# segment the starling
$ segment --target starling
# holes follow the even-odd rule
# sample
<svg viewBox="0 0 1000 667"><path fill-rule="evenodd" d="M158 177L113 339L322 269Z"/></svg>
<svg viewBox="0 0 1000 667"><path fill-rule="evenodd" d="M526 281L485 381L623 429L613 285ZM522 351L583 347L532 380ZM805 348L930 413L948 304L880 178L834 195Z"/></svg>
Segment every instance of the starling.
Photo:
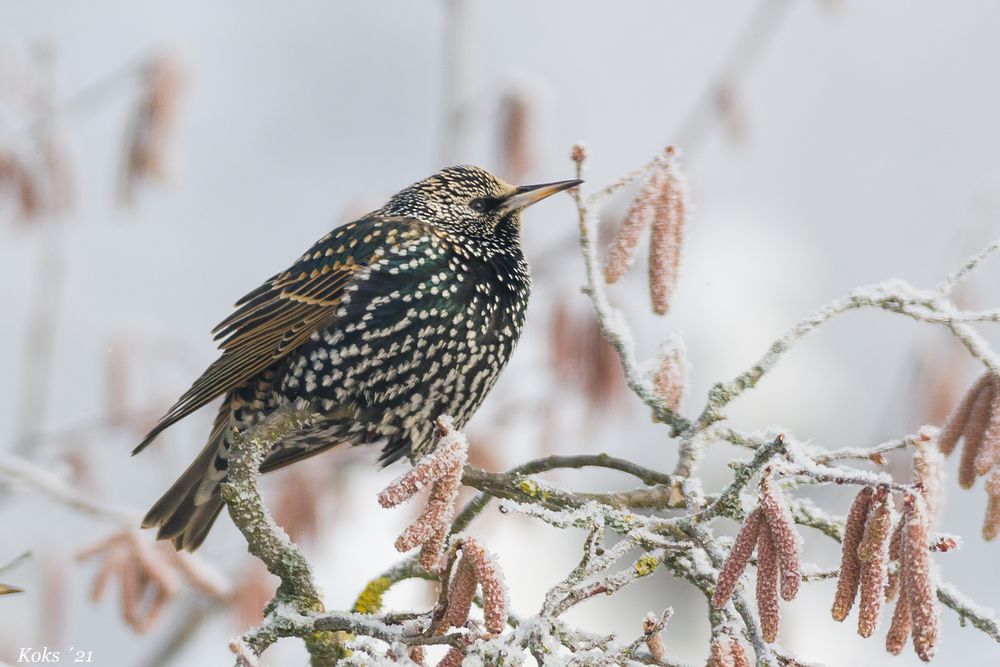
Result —
<svg viewBox="0 0 1000 667"><path fill-rule="evenodd" d="M284 438L265 459L260 469L266 473L339 444L382 443L381 463L424 454L431 442L433 418L448 413L461 428L475 412L507 363L522 330L530 288L529 270L520 246L520 215L524 207L579 184L578 179L518 188L475 166L450 167L399 192L382 207L327 234L285 271L274 276L235 303L236 310L213 330L222 352L147 435L133 453L141 451L165 429L220 396L223 400L205 449L144 517L143 527L158 527L158 539L169 539L177 549L195 550L203 541L223 506L219 487L226 477L228 452L234 435L288 406L312 409L322 416L317 424Z"/></svg>

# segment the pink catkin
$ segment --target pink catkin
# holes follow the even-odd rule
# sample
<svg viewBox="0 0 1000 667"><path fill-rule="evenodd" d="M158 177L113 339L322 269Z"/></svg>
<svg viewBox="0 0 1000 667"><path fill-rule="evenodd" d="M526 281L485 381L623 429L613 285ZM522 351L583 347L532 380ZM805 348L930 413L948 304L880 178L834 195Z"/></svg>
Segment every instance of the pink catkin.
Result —
<svg viewBox="0 0 1000 667"><path fill-rule="evenodd" d="M437 489L436 483L432 488L432 492L424 509L419 517L410 524L396 540L395 547L398 551L405 552L433 539L437 528L432 518L440 513L440 495L433 492Z"/></svg>
<svg viewBox="0 0 1000 667"><path fill-rule="evenodd" d="M448 607L444 620L446 626L460 628L464 626L468 620L470 610L477 586L475 571L466 557L462 557L450 584L448 599Z"/></svg>
<svg viewBox="0 0 1000 667"><path fill-rule="evenodd" d="M670 410L676 412L679 408L686 390L688 379L688 366L682 346L678 340L675 344L661 352L660 365L653 378L653 385L656 392Z"/></svg>
<svg viewBox="0 0 1000 667"><path fill-rule="evenodd" d="M892 525L892 520L888 494L884 488L877 491L865 528L865 534L858 549L858 557L861 562L860 595L858 622L858 634L863 637L870 637L878 622L886 579L887 546Z"/></svg>
<svg viewBox="0 0 1000 667"><path fill-rule="evenodd" d="M438 468L438 461L422 461L416 465L409 471L394 481L379 493L378 500L382 508L391 508L409 499L423 488L432 482Z"/></svg>
<svg viewBox="0 0 1000 667"><path fill-rule="evenodd" d="M664 662L666 659L666 649L661 635L658 629L659 625L659 619L651 612L644 618L643 625L643 632L645 636L645 643L653 659L658 662Z"/></svg>
<svg viewBox="0 0 1000 667"><path fill-rule="evenodd" d="M432 452L426 456L410 471L393 482L379 494L379 502L384 507L392 507L411 497L428 484L431 488L427 503L421 515L405 529L395 542L396 549L403 552L420 545L421 551L419 559L422 566L429 570L436 570L440 565L448 529L454 516L455 503L460 490L462 473L467 457L468 444L463 435L453 428L451 417L440 417L435 424L436 445Z"/></svg>
<svg viewBox="0 0 1000 667"><path fill-rule="evenodd" d="M908 598L906 595L900 595L895 607L892 617L889 630L886 637L886 650L893 655L898 655L905 646L906 642L909 637L911 628L911 616Z"/></svg>
<svg viewBox="0 0 1000 667"><path fill-rule="evenodd" d="M145 72L146 95L134 112L125 153L125 168L122 173L121 196L124 203L131 203L136 187L140 181L151 178L163 180L167 175L167 149L176 120L183 76L177 61L169 56L159 56L146 65Z"/></svg>
<svg viewBox="0 0 1000 667"><path fill-rule="evenodd" d="M610 284L618 281L626 272L634 260L635 248L644 228L652 221L656 213L657 197L667 176L663 170L653 174L642 188L629 207L609 251L604 270L605 281Z"/></svg>
<svg viewBox="0 0 1000 667"><path fill-rule="evenodd" d="M972 408L963 434L964 444L960 458L958 480L961 487L967 489L973 485L976 475L975 462L982 446L985 433L990 420L990 407L992 403L993 388L991 384L989 390L981 391Z"/></svg>
<svg viewBox="0 0 1000 667"><path fill-rule="evenodd" d="M985 475L990 471L1000 458L1000 391L993 390L989 410L989 419L983 434L982 441L974 463L976 475Z"/></svg>
<svg viewBox="0 0 1000 667"><path fill-rule="evenodd" d="M914 444L916 450L912 461L913 475L913 481L918 484L925 501L927 509L929 525L934 526L943 504L944 493L943 474L943 457L932 438L921 434Z"/></svg>
<svg viewBox="0 0 1000 667"><path fill-rule="evenodd" d="M724 637L719 636L713 639L710 646L710 653L708 662L706 667L732 667L734 665L730 642Z"/></svg>
<svg viewBox="0 0 1000 667"><path fill-rule="evenodd" d="M842 621L846 618L855 600L860 578L861 566L857 551L865 532L865 524L874 490L870 487L865 487L857 495L852 504L845 524L840 571L834 603L832 609L832 615L835 620Z"/></svg>
<svg viewBox="0 0 1000 667"><path fill-rule="evenodd" d="M96 556L102 557L101 567L95 577L90 598L96 602L102 595L109 581L113 579L119 580L122 617L138 633L144 633L154 625L180 586L181 576L174 565L150 545L139 538L138 534L130 530L124 530L76 554L76 560L82 560Z"/></svg>
<svg viewBox="0 0 1000 667"><path fill-rule="evenodd" d="M423 512L396 540L395 547L403 553L419 545L421 546L420 562L426 569L433 570L438 567L444 547L447 532L454 514L454 503L458 495L462 468L457 462L445 476L434 482L427 504Z"/></svg>
<svg viewBox="0 0 1000 667"><path fill-rule="evenodd" d="M169 135L176 119L179 93L183 77L179 63L171 56L159 56L147 66L148 91L147 110L149 117L149 123L146 139L149 143L149 167L152 175L162 178L166 176L165 153Z"/></svg>
<svg viewBox="0 0 1000 667"><path fill-rule="evenodd" d="M986 490L988 497L988 502L982 532L984 539L990 541L994 539L1000 530L1000 470L994 470L987 479L986 484Z"/></svg>
<svg viewBox="0 0 1000 667"><path fill-rule="evenodd" d="M464 462L456 461L448 475L436 482L432 489L427 507L428 513L428 520L433 527L428 539L421 543L420 564L429 570L435 570L439 565L442 557L449 528L454 516L456 503L460 490L462 473Z"/></svg>
<svg viewBox="0 0 1000 667"><path fill-rule="evenodd" d="M409 651L409 656L410 660L419 665L424 665L426 660L426 654L424 646L412 646Z"/></svg>
<svg viewBox="0 0 1000 667"><path fill-rule="evenodd" d="M522 90L512 89L505 94L501 101L500 146L503 163L503 173L515 182L520 182L537 160L533 149L538 144L532 140L536 113L531 97Z"/></svg>
<svg viewBox="0 0 1000 667"><path fill-rule="evenodd" d="M768 524L763 522L761 528L758 544L758 553L756 597L763 639L768 642L774 642L777 636L780 620L780 612L778 598L779 562L779 556L772 533Z"/></svg>
<svg viewBox="0 0 1000 667"><path fill-rule="evenodd" d="M461 667L464 657L463 652L452 646L441 661L437 663L437 667Z"/></svg>
<svg viewBox="0 0 1000 667"><path fill-rule="evenodd" d="M763 521L763 509L757 508L746 517L727 558L719 574L712 600L712 605L719 610L725 606L735 589L744 570L749 562L758 539Z"/></svg>
<svg viewBox="0 0 1000 667"><path fill-rule="evenodd" d="M761 505L777 551L781 577L781 595L784 600L789 601L796 597L801 579L799 564L799 541L784 496L780 490L773 485L769 475L765 475L761 481Z"/></svg>
<svg viewBox="0 0 1000 667"><path fill-rule="evenodd" d="M903 523L901 519L897 524L891 535L888 552L888 557L890 562L896 561L899 566L896 571L889 573L887 577L887 582L884 599L891 602L899 592L900 584L901 554L901 544Z"/></svg>
<svg viewBox="0 0 1000 667"><path fill-rule="evenodd" d="M467 538L463 541L461 549L464 559L468 559L482 588L484 623L486 630L490 633L496 635L501 633L506 623L507 613L506 594L502 574L499 570L493 558L472 538Z"/></svg>
<svg viewBox="0 0 1000 667"><path fill-rule="evenodd" d="M952 452L965 431L974 405L981 392L985 390L992 392L990 387L993 383L992 375L988 372L980 376L972 386L968 389L947 419L941 431L938 441L939 450L946 456Z"/></svg>
<svg viewBox="0 0 1000 667"><path fill-rule="evenodd" d="M379 493L378 499L383 508L393 507L407 500L424 488L449 473L452 469L456 460L460 460L464 466L468 445L461 433L453 429L451 417L438 419L437 428L444 429L444 435L438 437L438 444L431 453L424 457L408 472L395 480Z"/></svg>
<svg viewBox="0 0 1000 667"><path fill-rule="evenodd" d="M686 204L683 184L672 168L667 170L667 176L658 195L656 208L651 227L649 258L649 282L651 302L654 312L659 315L665 314L668 310L678 279L682 254L686 217Z"/></svg>
<svg viewBox="0 0 1000 667"><path fill-rule="evenodd" d="M870 510L865 525L863 537L858 546L858 559L863 563L875 558L887 546L892 524L888 490L884 487L880 487L874 494Z"/></svg>
<svg viewBox="0 0 1000 667"><path fill-rule="evenodd" d="M731 641L730 650L733 660L733 667L751 667L746 651L742 644L735 636Z"/></svg>
<svg viewBox="0 0 1000 667"><path fill-rule="evenodd" d="M911 614L913 646L918 656L925 662L929 661L935 653L938 636L938 612L935 601L936 591L931 577L926 520L922 499L917 496L907 496L903 519L905 522L903 530L901 549L903 556L903 584L901 594L907 596Z"/></svg>

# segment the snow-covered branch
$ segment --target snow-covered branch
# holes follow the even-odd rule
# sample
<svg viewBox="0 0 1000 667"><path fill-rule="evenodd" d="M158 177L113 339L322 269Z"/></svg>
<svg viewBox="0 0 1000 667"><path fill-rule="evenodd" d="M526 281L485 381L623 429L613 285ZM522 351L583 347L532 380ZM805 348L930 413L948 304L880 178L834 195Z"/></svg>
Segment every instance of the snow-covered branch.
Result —
<svg viewBox="0 0 1000 667"><path fill-rule="evenodd" d="M259 490L260 465L266 456L281 439L308 426L317 419L315 413L303 410L290 410L278 414L256 427L244 431L235 436L229 455L228 475L221 489L229 514L246 539L249 552L262 561L270 572L281 579L275 598L268 606L263 624L241 636L232 646L239 665L253 664L256 658L283 635L304 637L314 667L333 665L344 655L341 644L333 633L315 628L305 631L288 610L298 614L323 612L324 608L319 591L314 581L310 564L272 517L264 502Z"/></svg>

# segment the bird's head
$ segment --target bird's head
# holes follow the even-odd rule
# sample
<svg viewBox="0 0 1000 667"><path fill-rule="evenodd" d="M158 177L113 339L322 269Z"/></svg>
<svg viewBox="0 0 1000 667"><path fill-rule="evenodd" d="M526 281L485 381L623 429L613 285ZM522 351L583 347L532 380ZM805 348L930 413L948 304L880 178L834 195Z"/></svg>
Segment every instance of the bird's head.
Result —
<svg viewBox="0 0 1000 667"><path fill-rule="evenodd" d="M515 230L519 228L520 214L523 209L551 195L579 185L581 180L570 180L536 185L520 186L511 185L488 171L477 166L464 165L446 168L427 178L417 182L395 195L382 210L384 214L409 216L467 234L478 236L490 235L502 228Z"/></svg>

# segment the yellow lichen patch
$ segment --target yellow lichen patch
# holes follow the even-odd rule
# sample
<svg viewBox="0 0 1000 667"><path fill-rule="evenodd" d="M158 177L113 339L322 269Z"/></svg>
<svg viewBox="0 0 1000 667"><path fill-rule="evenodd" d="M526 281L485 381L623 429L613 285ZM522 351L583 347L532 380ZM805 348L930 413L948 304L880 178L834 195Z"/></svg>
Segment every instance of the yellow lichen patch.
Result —
<svg viewBox="0 0 1000 667"><path fill-rule="evenodd" d="M634 564L634 568L636 573L639 577L643 577L653 573L659 564L659 560L650 554L643 554Z"/></svg>
<svg viewBox="0 0 1000 667"><path fill-rule="evenodd" d="M523 479L518 481L518 487L521 492L533 498L538 494L539 488L537 483L529 479Z"/></svg>
<svg viewBox="0 0 1000 667"><path fill-rule="evenodd" d="M527 478L523 478L516 481L516 486L521 493L533 499L538 499L543 501L547 501L551 495L549 491L532 479Z"/></svg>
<svg viewBox="0 0 1000 667"><path fill-rule="evenodd" d="M391 587L393 582L387 577L379 577L370 581L359 595L352 611L363 614L374 614L379 612L383 605L383 594Z"/></svg>

